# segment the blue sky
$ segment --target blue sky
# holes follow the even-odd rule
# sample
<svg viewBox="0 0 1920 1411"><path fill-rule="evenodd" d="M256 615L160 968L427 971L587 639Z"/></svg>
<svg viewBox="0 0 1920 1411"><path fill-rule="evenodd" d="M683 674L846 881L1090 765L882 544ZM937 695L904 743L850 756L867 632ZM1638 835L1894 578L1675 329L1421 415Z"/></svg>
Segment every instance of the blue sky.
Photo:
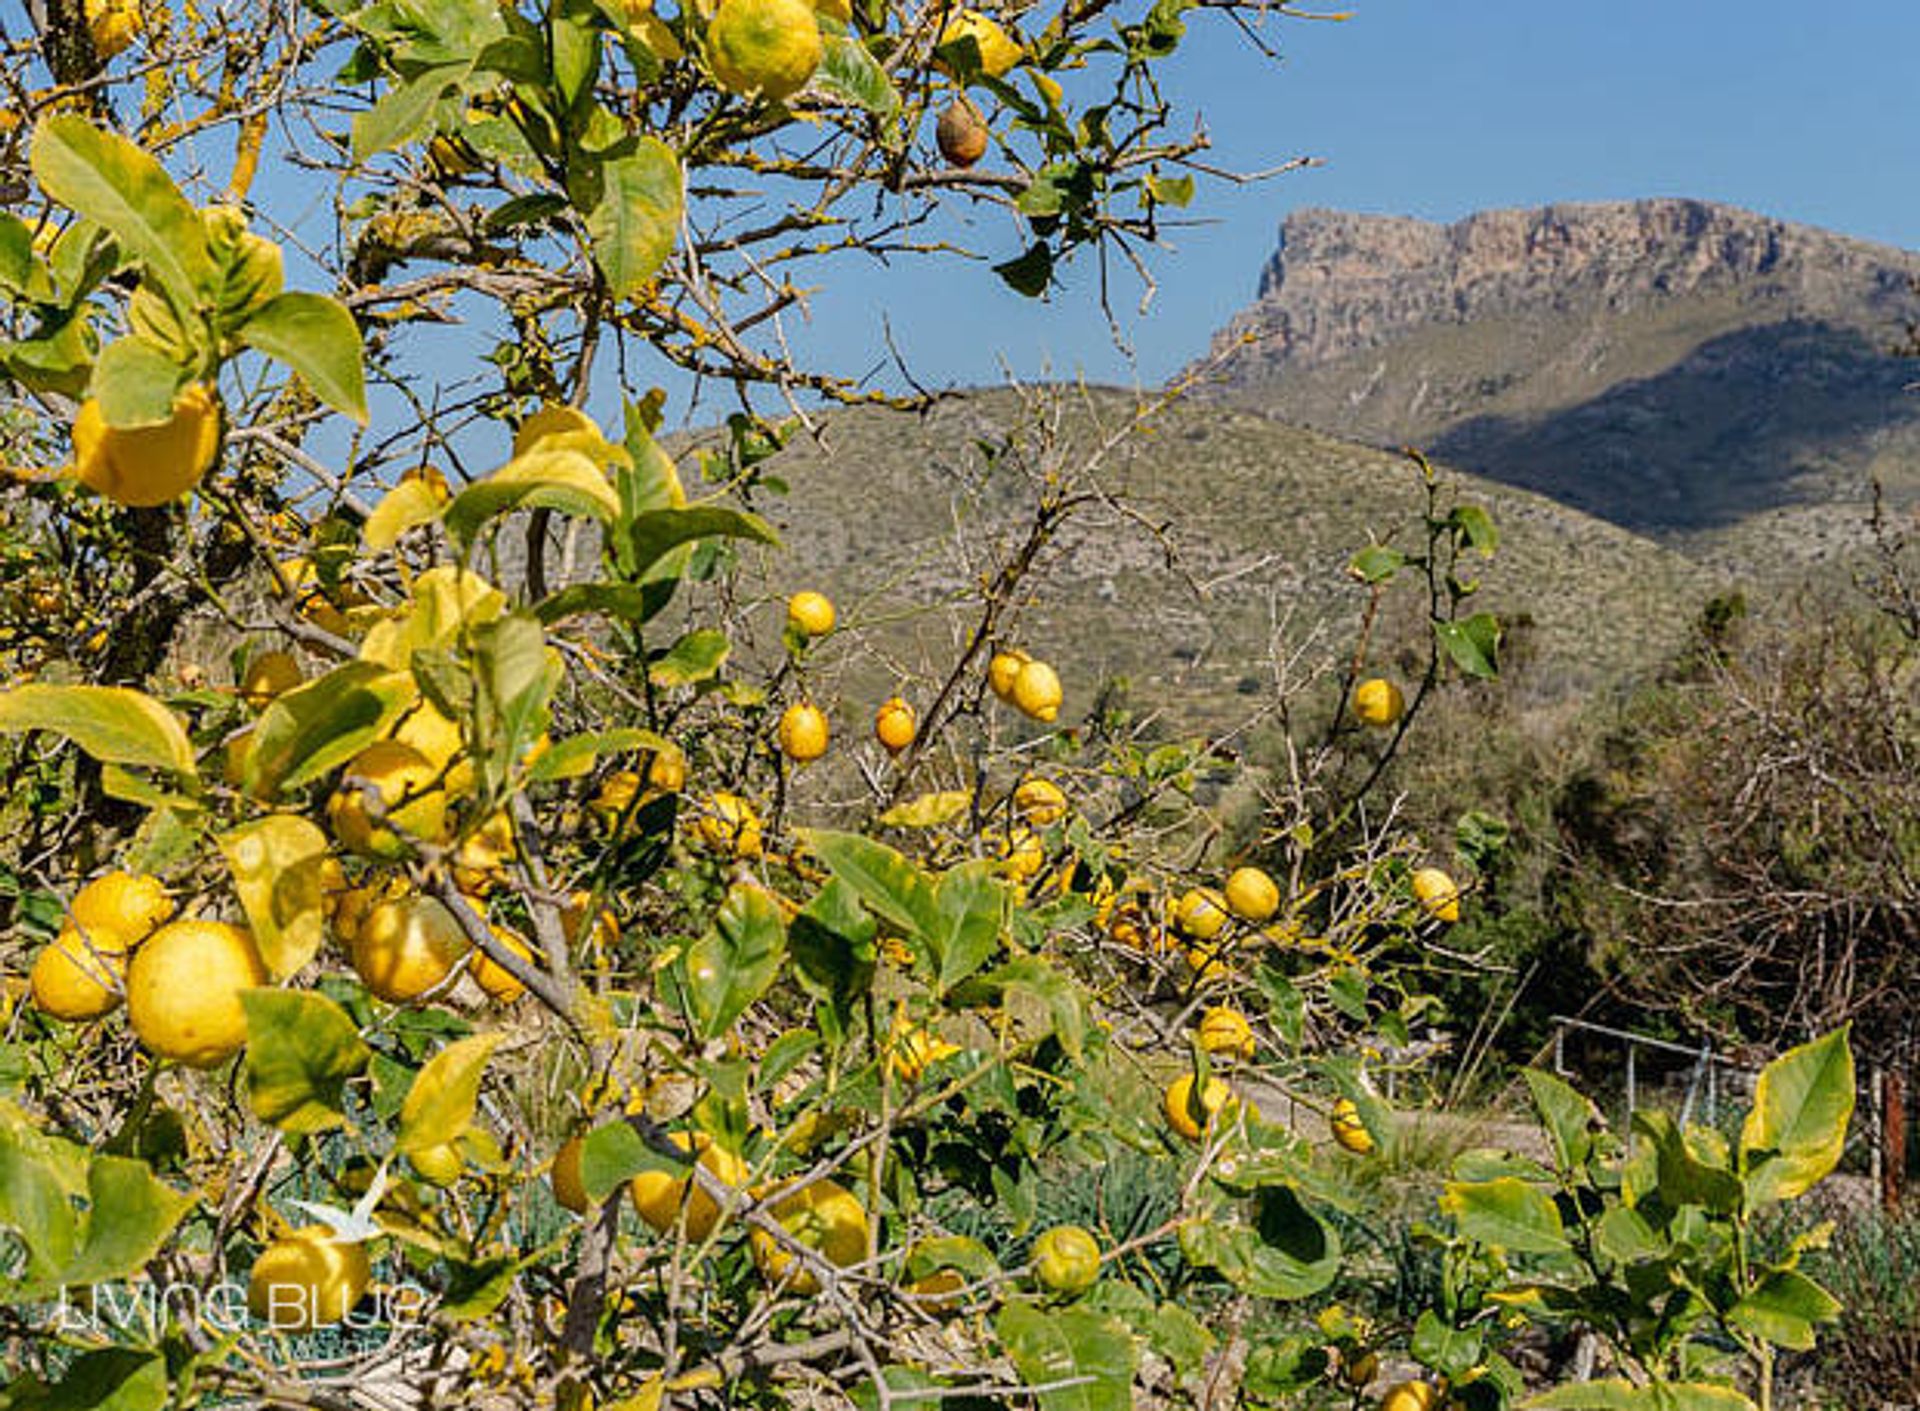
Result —
<svg viewBox="0 0 1920 1411"><path fill-rule="evenodd" d="M1322 158L1325 166L1248 188L1213 185L1195 205L1212 223L1182 232L1157 265L1162 284L1150 316L1126 320L1135 358L1115 349L1096 301L1091 263L1068 269L1069 288L1039 308L1003 290L984 268L894 271L821 295L804 343L843 370L865 367L881 353L878 313L883 307L915 373L936 386L997 381L1003 362L1024 376L1082 374L1095 380L1154 385L1204 350L1208 334L1250 300L1280 220L1293 206L1321 205L1449 219L1489 206L1690 194L1895 244L1920 247L1920 131L1909 94L1920 37L1920 6L1893 1L1729 0L1355 0L1347 22L1272 21L1267 32L1285 52L1282 64L1260 58L1219 15L1196 14L1168 82L1179 103L1205 117L1220 165L1252 171L1301 154ZM1015 234L996 220L977 231L979 246L1000 258L1017 251Z"/></svg>

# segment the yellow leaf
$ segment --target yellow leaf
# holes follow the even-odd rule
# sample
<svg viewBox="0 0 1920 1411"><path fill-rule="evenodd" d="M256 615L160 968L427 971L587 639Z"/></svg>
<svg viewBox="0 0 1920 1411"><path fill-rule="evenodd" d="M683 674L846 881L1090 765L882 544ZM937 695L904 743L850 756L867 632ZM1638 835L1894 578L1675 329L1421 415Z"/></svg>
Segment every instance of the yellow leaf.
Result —
<svg viewBox="0 0 1920 1411"><path fill-rule="evenodd" d="M312 959L324 941L326 910L323 867L329 855L326 835L310 821L290 815L275 815L226 833L217 840L232 873L236 891L264 960L276 980L294 974Z"/></svg>
<svg viewBox="0 0 1920 1411"><path fill-rule="evenodd" d="M939 826L952 821L966 812L973 798L972 791L957 790L926 793L897 805L880 815L879 822L887 826L905 828L927 828Z"/></svg>

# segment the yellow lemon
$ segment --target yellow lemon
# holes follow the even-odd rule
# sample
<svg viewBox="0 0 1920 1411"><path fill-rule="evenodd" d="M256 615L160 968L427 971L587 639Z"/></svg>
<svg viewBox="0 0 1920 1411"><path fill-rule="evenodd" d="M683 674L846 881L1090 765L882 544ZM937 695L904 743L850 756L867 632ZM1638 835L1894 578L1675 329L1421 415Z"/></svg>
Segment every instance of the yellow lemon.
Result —
<svg viewBox="0 0 1920 1411"><path fill-rule="evenodd" d="M1088 1231L1079 1225L1063 1224L1047 1229L1036 1238L1031 1254L1035 1276L1042 1285L1052 1292L1070 1296L1084 1291L1099 1279L1101 1252L1098 1240Z"/></svg>
<svg viewBox="0 0 1920 1411"><path fill-rule="evenodd" d="M160 927L137 948L127 974L128 1017L137 1037L153 1054L193 1067L214 1067L239 1050L246 1041L247 1027L241 992L268 984L267 970L249 930L217 921L182 920Z"/></svg>
<svg viewBox="0 0 1920 1411"><path fill-rule="evenodd" d="M916 734L916 717L912 707L901 697L896 695L883 702L876 713L874 727L876 738L890 753L898 754L912 744Z"/></svg>
<svg viewBox="0 0 1920 1411"><path fill-rule="evenodd" d="M1026 821L1037 827L1047 827L1065 816L1068 806L1066 795L1055 783L1043 778L1030 778L1016 788L1013 798L1014 811Z"/></svg>
<svg viewBox="0 0 1920 1411"><path fill-rule="evenodd" d="M310 1226L270 1244L256 1260L249 1278L248 1305L253 1316L284 1332L303 1331L339 1322L362 1300L372 1279L365 1245L340 1241L324 1226Z"/></svg>
<svg viewBox="0 0 1920 1411"><path fill-rule="evenodd" d="M1437 868L1421 868L1413 874L1412 885L1415 896L1421 907L1433 918L1448 924L1458 923L1461 913L1459 888L1446 872Z"/></svg>
<svg viewBox="0 0 1920 1411"><path fill-rule="evenodd" d="M188 493L202 478L215 459L220 435L220 403L207 384L193 383L176 395L170 419L161 424L132 428L109 427L97 398L87 399L76 416L72 433L77 477L95 491L123 505L148 508L169 503Z"/></svg>
<svg viewBox="0 0 1920 1411"><path fill-rule="evenodd" d="M706 30L708 64L721 87L741 97L759 96L776 103L804 89L822 59L824 47L815 12L808 0L722 0Z"/></svg>
<svg viewBox="0 0 1920 1411"><path fill-rule="evenodd" d="M1394 725L1404 716L1405 706L1404 697L1397 684L1382 678L1371 678L1361 682L1354 688L1351 704L1352 713L1357 720L1370 727L1384 729Z"/></svg>
<svg viewBox="0 0 1920 1411"><path fill-rule="evenodd" d="M1212 941L1221 935L1229 919L1226 899L1210 888L1193 888L1184 893L1176 904L1174 919L1176 926L1186 935L1200 941Z"/></svg>
<svg viewBox="0 0 1920 1411"><path fill-rule="evenodd" d="M1045 662L1034 660L1022 666L1012 684L1009 700L1020 712L1041 723L1050 723L1057 718L1063 699L1061 682L1053 668Z"/></svg>
<svg viewBox="0 0 1920 1411"><path fill-rule="evenodd" d="M555 1154L549 1172L549 1181L556 1201L565 1209L575 1214L584 1214L589 1207L590 1199L582 1177L582 1159L585 1136L583 1132L570 1137Z"/></svg>
<svg viewBox="0 0 1920 1411"><path fill-rule="evenodd" d="M1203 1015L1196 1031L1199 1045L1210 1054L1250 1060L1255 1050L1255 1039L1247 1018L1236 1009L1222 1006L1208 1009Z"/></svg>
<svg viewBox="0 0 1920 1411"><path fill-rule="evenodd" d="M648 786L665 794L678 793L684 788L687 776L685 757L677 750L655 754L650 760L647 773Z"/></svg>
<svg viewBox="0 0 1920 1411"><path fill-rule="evenodd" d="M989 663L988 672L989 687L995 696L1007 704L1013 704L1012 695L1014 684L1022 668L1031 661L1031 657L1023 651L1016 649L1008 649L994 654Z"/></svg>
<svg viewBox="0 0 1920 1411"><path fill-rule="evenodd" d="M358 927L350 947L350 961L369 992L395 1005L412 1002L439 988L467 956L470 944L453 913L436 898L415 894L379 902L367 914Z"/></svg>
<svg viewBox="0 0 1920 1411"><path fill-rule="evenodd" d="M665 1233L675 1228L684 1209L688 1240L704 1242L719 1221L721 1212L718 1203L689 1176L676 1176L663 1171L646 1171L633 1178L628 1187L636 1211L656 1232ZM669 1137L682 1153L698 1152L698 1164L729 1186L741 1187L750 1173L741 1157L714 1144L706 1134L674 1132Z"/></svg>
<svg viewBox="0 0 1920 1411"><path fill-rule="evenodd" d="M274 650L258 654L249 663L240 685L240 698L251 707L261 710L276 697L300 685L304 678L301 669L293 655L287 651Z"/></svg>
<svg viewBox="0 0 1920 1411"><path fill-rule="evenodd" d="M516 848L510 816L503 810L497 810L484 820L478 828L462 840L454 855L453 874L457 887L469 896L484 897L505 873L507 863L515 856Z"/></svg>
<svg viewBox="0 0 1920 1411"><path fill-rule="evenodd" d="M1002 76L1024 58L1024 51L997 22L975 10L964 10L947 22L940 35L939 48L945 48L971 38L977 47L980 69L992 77Z"/></svg>
<svg viewBox="0 0 1920 1411"><path fill-rule="evenodd" d="M827 752L830 734L829 722L824 712L810 704L794 704L783 713L778 726L778 741L783 752L796 763L804 763L819 759Z"/></svg>
<svg viewBox="0 0 1920 1411"><path fill-rule="evenodd" d="M1200 1141L1204 1125L1209 1125L1226 1107L1232 1096L1231 1088L1218 1078L1209 1078L1196 1103L1194 1075L1182 1074L1167 1086L1163 1098L1163 1108L1169 1123L1178 1134L1190 1141Z"/></svg>
<svg viewBox="0 0 1920 1411"><path fill-rule="evenodd" d="M835 607L827 596L817 591L808 590L794 594L787 602L787 616L789 625L797 631L811 637L825 636L833 630L836 619Z"/></svg>
<svg viewBox="0 0 1920 1411"><path fill-rule="evenodd" d="M35 1006L51 1017L68 1022L80 1022L105 1016L121 1003L127 965L123 953L84 938L73 926L67 926L38 954L29 972L29 989Z"/></svg>
<svg viewBox="0 0 1920 1411"><path fill-rule="evenodd" d="M696 833L710 849L745 859L761 856L762 851L762 832L760 820L749 802L734 794L722 792L712 795L695 822Z"/></svg>
<svg viewBox="0 0 1920 1411"><path fill-rule="evenodd" d="M350 947L357 938L361 926L370 912L381 903L405 895L407 886L397 878L375 875L360 887L347 886L333 890L329 919L336 938L345 946Z"/></svg>
<svg viewBox="0 0 1920 1411"><path fill-rule="evenodd" d="M1046 860L1046 852L1040 838L1029 829L1021 828L999 843L1000 864L1002 872L1018 881L1028 881L1043 870Z"/></svg>
<svg viewBox="0 0 1920 1411"><path fill-rule="evenodd" d="M85 0L83 11L96 57L102 62L109 61L132 45L144 28L138 0Z"/></svg>
<svg viewBox="0 0 1920 1411"><path fill-rule="evenodd" d="M490 997L503 1004L515 1002L526 993L526 986L504 966L477 948L472 951L469 969L475 981ZM535 964L532 950L522 938L507 928L495 925L489 927L496 940L530 966Z"/></svg>
<svg viewBox="0 0 1920 1411"><path fill-rule="evenodd" d="M779 1201L772 1208L771 1215L796 1241L821 1255L830 1264L843 1268L860 1263L867 1256L868 1228L866 1210L852 1192L830 1180L818 1180ZM774 1282L785 1280L792 1290L805 1296L818 1292L820 1285L812 1270L803 1266L795 1272L796 1256L768 1233L755 1228L750 1237L752 1255L763 1276Z"/></svg>
<svg viewBox="0 0 1920 1411"><path fill-rule="evenodd" d="M1357 1106L1352 1099L1343 1097L1336 1100L1329 1114L1330 1132L1337 1144L1349 1151L1362 1155L1370 1154L1375 1148L1374 1139L1362 1121Z"/></svg>
<svg viewBox="0 0 1920 1411"><path fill-rule="evenodd" d="M1228 878L1224 891L1227 907L1238 918L1256 924L1265 922L1277 912L1281 900L1278 886L1270 875L1258 867L1246 866L1235 870Z"/></svg>
<svg viewBox="0 0 1920 1411"><path fill-rule="evenodd" d="M71 921L86 934L96 949L130 949L173 914L174 904L158 877L117 870L103 874L84 885L75 895L70 906Z"/></svg>
<svg viewBox="0 0 1920 1411"><path fill-rule="evenodd" d="M440 770L416 749L397 741L376 741L352 760L343 773L340 785L328 802L328 819L337 840L350 851L376 860L397 861L409 855L411 837L430 843L445 842L448 797L440 781ZM380 800L382 818L376 820L368 802L369 791Z"/></svg>
<svg viewBox="0 0 1920 1411"><path fill-rule="evenodd" d="M1385 1395L1380 1403L1380 1411L1434 1411L1440 1404L1439 1394L1433 1386L1422 1380L1411 1380L1395 1384Z"/></svg>

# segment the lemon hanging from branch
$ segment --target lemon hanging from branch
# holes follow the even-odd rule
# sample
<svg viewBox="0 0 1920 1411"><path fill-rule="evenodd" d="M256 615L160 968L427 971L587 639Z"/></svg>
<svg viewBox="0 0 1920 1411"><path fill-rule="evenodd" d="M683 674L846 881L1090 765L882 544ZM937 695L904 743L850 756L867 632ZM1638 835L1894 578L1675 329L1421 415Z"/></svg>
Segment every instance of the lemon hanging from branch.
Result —
<svg viewBox="0 0 1920 1411"><path fill-rule="evenodd" d="M721 87L740 97L757 97L780 103L803 89L822 60L824 48L814 9L806 0L723 0L706 30L708 64Z"/></svg>
<svg viewBox="0 0 1920 1411"><path fill-rule="evenodd" d="M214 461L220 436L220 406L209 386L193 382L176 395L169 420L154 425L126 428L109 426L98 398L89 398L81 407L73 426L74 467L77 478L97 492L125 506L147 508L167 504L184 496L198 484Z"/></svg>

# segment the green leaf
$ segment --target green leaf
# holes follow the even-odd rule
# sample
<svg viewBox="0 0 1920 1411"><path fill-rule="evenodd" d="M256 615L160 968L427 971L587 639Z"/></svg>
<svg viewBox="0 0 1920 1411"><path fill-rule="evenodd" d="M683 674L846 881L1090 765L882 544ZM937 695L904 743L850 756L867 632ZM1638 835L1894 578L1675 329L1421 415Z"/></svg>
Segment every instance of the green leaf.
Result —
<svg viewBox="0 0 1920 1411"><path fill-rule="evenodd" d="M897 851L858 835L815 830L804 831L801 838L835 876L848 884L872 914L903 933L903 937L926 953L925 936L937 925L934 885L922 871Z"/></svg>
<svg viewBox="0 0 1920 1411"><path fill-rule="evenodd" d="M146 1267L183 1216L197 1203L196 1196L179 1193L157 1179L145 1162L124 1157L95 1155L88 1168L89 1205L81 1247L59 1277L60 1282L74 1287L127 1279Z"/></svg>
<svg viewBox="0 0 1920 1411"><path fill-rule="evenodd" d="M1727 1321L1774 1345L1798 1351L1811 1350L1815 1343L1814 1324L1836 1319L1843 1305L1830 1292L1800 1273L1790 1270L1775 1270L1728 1312Z"/></svg>
<svg viewBox="0 0 1920 1411"><path fill-rule="evenodd" d="M1476 550L1484 558L1491 558L1497 549L1499 532L1489 514L1481 506L1463 505L1455 508L1449 516L1448 522L1467 545Z"/></svg>
<svg viewBox="0 0 1920 1411"><path fill-rule="evenodd" d="M159 769L193 782L197 777L192 747L181 721L159 701L133 688L31 683L0 693L0 731L44 730L67 738L85 753L104 763Z"/></svg>
<svg viewBox="0 0 1920 1411"><path fill-rule="evenodd" d="M1349 562L1348 570L1351 575L1365 583L1374 584L1388 581L1406 564L1406 556L1400 551L1384 545L1372 545L1355 553Z"/></svg>
<svg viewBox="0 0 1920 1411"><path fill-rule="evenodd" d="M1441 1209L1454 1216L1461 1234L1491 1247L1513 1253L1559 1254L1570 1250L1558 1209L1551 1198L1538 1188L1511 1176L1484 1182L1449 1182L1440 1201Z"/></svg>
<svg viewBox="0 0 1920 1411"><path fill-rule="evenodd" d="M1454 1328L1441 1319L1432 1309L1422 1311L1416 1322L1409 1348L1410 1355L1419 1363L1456 1379L1480 1361L1484 1341L1477 1330Z"/></svg>
<svg viewBox="0 0 1920 1411"><path fill-rule="evenodd" d="M995 1328L1025 1385L1050 1388L1032 1398L1040 1411L1131 1411L1135 1346L1125 1330L1094 1311L1070 1308L1051 1313L1028 1302L1014 1299L1001 1310Z"/></svg>
<svg viewBox="0 0 1920 1411"><path fill-rule="evenodd" d="M331 854L327 835L309 820L291 815L273 815L231 830L216 839L231 871L235 890L269 970L275 979L284 979L303 968L319 950L326 936L327 912L323 868Z"/></svg>
<svg viewBox="0 0 1920 1411"><path fill-rule="evenodd" d="M448 88L465 77L473 69L471 62L435 66L408 80L396 82L370 108L355 115L352 124L352 155L357 162L407 143L425 133L431 121L435 104Z"/></svg>
<svg viewBox="0 0 1920 1411"><path fill-rule="evenodd" d="M1150 173L1145 179L1144 188L1154 202L1179 208L1185 208L1191 203L1195 190L1195 180L1190 174L1169 178Z"/></svg>
<svg viewBox="0 0 1920 1411"><path fill-rule="evenodd" d="M1618 1378L1581 1383L1570 1383L1547 1391L1520 1403L1524 1411L1757 1411L1748 1398L1729 1387L1706 1383L1656 1383L1639 1387Z"/></svg>
<svg viewBox="0 0 1920 1411"><path fill-rule="evenodd" d="M516 510L550 508L565 514L608 522L619 513L619 502L611 483L590 457L575 449L536 446L486 477L463 489L444 513L448 530L461 543L471 544L482 525L496 516Z"/></svg>
<svg viewBox="0 0 1920 1411"><path fill-rule="evenodd" d="M633 557L627 568L629 578L637 579L675 547L702 539L724 537L744 539L777 547L780 542L778 535L765 521L750 513L710 505L650 510L634 516L629 534Z"/></svg>
<svg viewBox="0 0 1920 1411"><path fill-rule="evenodd" d="M47 1384L28 1372L0 1390L0 1405L11 1411L163 1411L170 1397L171 1386L164 1357L156 1353L115 1347L82 1353L67 1364L58 1381Z"/></svg>
<svg viewBox="0 0 1920 1411"><path fill-rule="evenodd" d="M1657 1187L1661 1200L1670 1207L1697 1206L1722 1214L1730 1214L1740 1207L1743 1187L1730 1168L1704 1160L1666 1112L1643 1111L1634 1114L1634 1127L1650 1138L1654 1149Z"/></svg>
<svg viewBox="0 0 1920 1411"><path fill-rule="evenodd" d="M825 52L811 82L816 89L882 118L891 117L900 107L900 97L883 69L858 39L837 34L823 35Z"/></svg>
<svg viewBox="0 0 1920 1411"><path fill-rule="evenodd" d="M579 777L591 772L595 760L604 755L642 751L663 754L670 753L675 749L666 739L654 732L637 727L620 727L614 729L571 736L548 749L528 769L528 778L536 783Z"/></svg>
<svg viewBox="0 0 1920 1411"><path fill-rule="evenodd" d="M730 654L731 644L724 631L708 628L691 631L680 638L649 667L649 676L655 685L664 688L691 686L713 679L718 673Z"/></svg>
<svg viewBox="0 0 1920 1411"><path fill-rule="evenodd" d="M772 896L759 886L734 886L717 913L713 927L687 950L683 962L686 990L704 1038L717 1038L771 987L786 953L787 935L782 913Z"/></svg>
<svg viewBox="0 0 1920 1411"><path fill-rule="evenodd" d="M1753 1104L1743 1124L1738 1145L1750 1205L1797 1197L1829 1174L1840 1160L1855 1101L1855 1072L1847 1028L1843 1028L1790 1051L1766 1066L1757 1080Z"/></svg>
<svg viewBox="0 0 1920 1411"><path fill-rule="evenodd" d="M667 1160L650 1149L638 1131L627 1122L613 1121L596 1127L584 1137L581 1156L581 1178L590 1200L598 1204L641 1172L662 1169ZM680 1174L691 1167L690 1159Z"/></svg>
<svg viewBox="0 0 1920 1411"><path fill-rule="evenodd" d="M255 1115L291 1135L307 1135L342 1125L345 1084L365 1070L372 1055L351 1018L331 999L310 990L251 989L241 994L247 1017L248 1040L246 1070L249 1101Z"/></svg>
<svg viewBox="0 0 1920 1411"><path fill-rule="evenodd" d="M262 305L240 326L239 337L244 344L283 363L298 375L322 401L364 426L369 421L364 382L363 348L359 328L348 309L338 301L317 293L297 291L279 294Z"/></svg>
<svg viewBox="0 0 1920 1411"><path fill-rule="evenodd" d="M933 962L937 991L943 995L981 968L997 948L1005 922L1009 893L990 860L978 859L952 867L941 877L934 890L932 924L921 932Z"/></svg>
<svg viewBox="0 0 1920 1411"><path fill-rule="evenodd" d="M171 418L175 395L185 381L187 370L160 348L138 336L126 336L107 345L94 365L88 392L100 400L102 414L110 427L125 428L163 424Z"/></svg>
<svg viewBox="0 0 1920 1411"><path fill-rule="evenodd" d="M33 175L50 198L111 231L127 254L141 261L168 291L176 308L191 309L214 290L215 274L201 220L157 159L128 139L96 128L80 115L66 114L43 118L33 136L30 159Z"/></svg>
<svg viewBox="0 0 1920 1411"><path fill-rule="evenodd" d="M653 279L672 251L684 207L684 180L675 152L655 137L638 138L631 151L601 162L597 198L585 215L596 262L616 300L638 294Z"/></svg>
<svg viewBox="0 0 1920 1411"><path fill-rule="evenodd" d="M1480 613L1464 619L1434 623L1434 632L1443 649L1459 669L1468 675L1483 679L1494 679L1498 674L1497 662L1501 633L1496 619L1488 613Z"/></svg>
<svg viewBox="0 0 1920 1411"><path fill-rule="evenodd" d="M851 1019L850 1000L870 987L875 970L878 924L861 904L853 886L836 875L812 897L790 925L789 940L796 976L807 993L840 1009L844 1019Z"/></svg>
<svg viewBox="0 0 1920 1411"><path fill-rule="evenodd" d="M412 1082L402 1106L395 1150L404 1154L446 1144L460 1136L472 1122L486 1063L505 1035L494 1033L474 1035L451 1043L424 1066Z"/></svg>
<svg viewBox="0 0 1920 1411"><path fill-rule="evenodd" d="M409 672L391 670L371 661L351 661L274 699L253 729L253 743L246 757L244 786L251 796L266 798L283 788L295 788L346 763L380 735L415 697L415 686Z"/></svg>
<svg viewBox="0 0 1920 1411"><path fill-rule="evenodd" d="M1046 242L1041 241L1034 244L1020 256L993 266L993 270L1015 291L1029 298L1037 298L1044 294L1051 283L1054 260L1052 250Z"/></svg>
<svg viewBox="0 0 1920 1411"><path fill-rule="evenodd" d="M1558 1170L1568 1173L1585 1164L1593 1150L1593 1135L1602 1120L1592 1103L1564 1080L1538 1069L1528 1068L1524 1075L1535 1106L1552 1142Z"/></svg>
<svg viewBox="0 0 1920 1411"><path fill-rule="evenodd" d="M1069 1060L1076 1063L1081 1059L1086 1020L1078 985L1068 976L1038 956L1019 956L985 976L986 982L1001 993L1001 1002L1018 1025L1023 1007L1035 1010L1046 1019L1045 1031L1055 1036Z"/></svg>
<svg viewBox="0 0 1920 1411"><path fill-rule="evenodd" d="M1253 1224L1234 1218L1193 1218L1182 1223L1178 1236L1183 1256L1192 1266L1216 1270L1240 1291L1258 1297L1292 1300L1310 1297L1328 1287L1340 1271L1341 1245L1336 1233L1305 1206L1290 1188L1275 1185L1260 1192L1255 1201Z"/></svg>

